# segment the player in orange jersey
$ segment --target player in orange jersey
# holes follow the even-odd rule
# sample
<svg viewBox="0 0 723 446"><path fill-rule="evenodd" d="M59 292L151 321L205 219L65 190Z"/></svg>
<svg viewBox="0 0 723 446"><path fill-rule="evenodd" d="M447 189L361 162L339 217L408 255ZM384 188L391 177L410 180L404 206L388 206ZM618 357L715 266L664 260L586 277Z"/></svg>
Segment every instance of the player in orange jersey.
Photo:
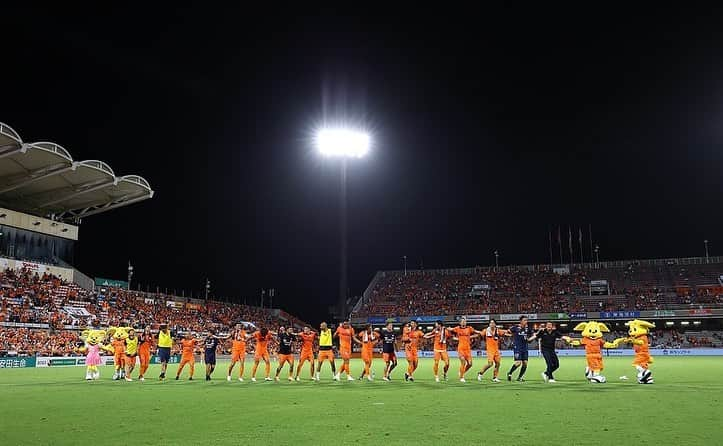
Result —
<svg viewBox="0 0 723 446"><path fill-rule="evenodd" d="M190 369L189 376L189 380L193 380L193 377L195 369L195 354L197 346L197 340L193 336L191 332L188 332L185 337L181 342L182 350L182 355L175 379L178 380L185 365L188 364Z"/></svg>
<svg viewBox="0 0 723 446"><path fill-rule="evenodd" d="M373 381L373 377L371 375L371 367L373 356L373 350L374 346L379 340L379 334L374 331L373 330L371 325L367 325L365 330L354 336L353 340L362 346L361 358L364 363L364 369L358 380L361 380L366 377L368 381Z"/></svg>
<svg viewBox="0 0 723 446"><path fill-rule="evenodd" d="M111 344L114 354L114 360L115 372L112 379L116 380L125 378L125 355L126 343L125 339L119 339L114 336L111 336L112 339Z"/></svg>
<svg viewBox="0 0 723 446"><path fill-rule="evenodd" d="M418 346L420 339L424 338L424 333L419 329L416 321L410 321L404 328L403 337L402 339L405 346L405 354L408 364L408 368L405 374L405 381L414 381L413 374L418 366Z"/></svg>
<svg viewBox="0 0 723 446"><path fill-rule="evenodd" d="M296 372L295 380L300 381L299 375L300 375L303 364L308 360L310 364L310 376L313 381L314 377L314 358L313 345L317 334L312 331L309 326L304 326L303 331L296 335L302 339L302 344L298 366Z"/></svg>
<svg viewBox="0 0 723 446"><path fill-rule="evenodd" d="M265 363L265 381L272 381L270 374L270 358L268 350L268 343L276 333L271 331L264 327L254 333L253 336L256 342L254 358L254 364L252 368L251 378L252 382L256 382L255 376L260 361L263 360Z"/></svg>
<svg viewBox="0 0 723 446"><path fill-rule="evenodd" d="M138 355L140 363L139 378L140 381L144 381L144 376L149 366L150 362L151 354L151 350L153 339L150 326L146 326L142 334L140 335L139 340L140 344L138 350Z"/></svg>
<svg viewBox="0 0 723 446"><path fill-rule="evenodd" d="M339 373L346 373L348 381L354 381L354 378L351 376L349 363L351 358L352 348L352 339L354 335L354 330L350 325L349 321L345 320L336 330L334 336L339 338L339 352L343 362Z"/></svg>
<svg viewBox="0 0 723 446"><path fill-rule="evenodd" d="M238 380L242 382L244 381L243 377L245 365L246 348L248 339L251 337L243 326L237 324L236 329L232 335L232 352L231 362L228 368L227 381L231 381L232 370L237 362L239 363L239 376Z"/></svg>
<svg viewBox="0 0 723 446"><path fill-rule="evenodd" d="M440 382L438 371L440 358L444 362L443 375L446 382L449 365L449 356L447 350L448 340L454 335L443 325L442 321L436 321L434 330L424 335L424 338L434 338L434 359L433 370L436 382Z"/></svg>
<svg viewBox="0 0 723 446"><path fill-rule="evenodd" d="M480 336L473 328L467 325L466 317L463 316L460 320L460 325L450 330L456 335L458 342L458 347L457 349L460 361L459 378L460 382L466 382L465 378L465 374L472 366L471 340Z"/></svg>
<svg viewBox="0 0 723 446"><path fill-rule="evenodd" d="M478 374L477 377L478 381L482 381L482 378L485 372L494 365L493 376L492 382L499 383L500 381L498 377L501 361L501 355L499 347L499 341L501 336L506 336L510 337L511 335L508 331L498 328L494 319L491 319L488 326L485 330L477 332L485 338L486 348L487 363Z"/></svg>

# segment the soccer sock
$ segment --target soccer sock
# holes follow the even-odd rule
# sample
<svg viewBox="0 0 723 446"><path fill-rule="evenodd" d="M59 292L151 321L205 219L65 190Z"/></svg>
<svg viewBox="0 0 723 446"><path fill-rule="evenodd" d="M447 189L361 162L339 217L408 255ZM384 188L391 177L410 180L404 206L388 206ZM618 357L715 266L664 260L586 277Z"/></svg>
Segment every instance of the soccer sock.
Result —
<svg viewBox="0 0 723 446"><path fill-rule="evenodd" d="M521 379L524 375L526 371L527 367L527 365L523 364L521 367L518 377L518 379Z"/></svg>
<svg viewBox="0 0 723 446"><path fill-rule="evenodd" d="M508 373L508 375L512 375L512 373L519 367L515 364L513 364L513 365Z"/></svg>
<svg viewBox="0 0 723 446"><path fill-rule="evenodd" d="M447 362L444 366L443 370L445 375L446 375L449 369L450 366Z"/></svg>

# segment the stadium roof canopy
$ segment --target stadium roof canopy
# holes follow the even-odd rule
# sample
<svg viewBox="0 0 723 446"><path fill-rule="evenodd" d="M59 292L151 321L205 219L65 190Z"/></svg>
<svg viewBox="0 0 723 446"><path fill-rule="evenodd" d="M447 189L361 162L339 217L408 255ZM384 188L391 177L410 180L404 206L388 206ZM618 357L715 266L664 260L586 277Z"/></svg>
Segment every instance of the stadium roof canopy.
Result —
<svg viewBox="0 0 723 446"><path fill-rule="evenodd" d="M79 223L82 218L131 204L151 198L154 193L147 181L138 175L117 176L108 164L97 160L75 161L67 150L55 143L47 142L24 143L16 132L9 126L0 122L0 204L11 209L60 221Z"/></svg>

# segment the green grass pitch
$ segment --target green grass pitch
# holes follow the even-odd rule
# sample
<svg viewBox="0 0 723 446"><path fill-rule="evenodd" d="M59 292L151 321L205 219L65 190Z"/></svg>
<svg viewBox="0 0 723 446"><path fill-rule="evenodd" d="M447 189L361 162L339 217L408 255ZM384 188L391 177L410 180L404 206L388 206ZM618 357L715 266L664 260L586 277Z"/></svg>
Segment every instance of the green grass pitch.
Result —
<svg viewBox="0 0 723 446"><path fill-rule="evenodd" d="M196 366L196 380L158 382L158 366L151 367L147 382L113 382L111 367L103 367L100 381L85 382L83 367L20 369L0 369L0 443L4 445L27 444L178 445L271 444L276 445L335 444L434 445L511 444L560 445L634 444L639 445L709 445L723 442L723 359L698 357L657 357L653 368L655 385L637 385L630 358L605 359L607 384L590 384L583 378L584 358L562 358L557 384L545 384L540 377L545 362L537 358L531 359L525 383L490 383L491 369L481 384L475 374L483 362L477 359L465 385L457 381L458 360L453 359L448 383L435 383L431 372L432 360L422 360L414 383L403 382L406 361L401 359L390 383L381 381L382 361L375 359L376 382L332 382L327 364L323 367L321 383L310 382L305 368L301 384L284 381L280 383L225 381L227 363L220 363L211 382L204 382L202 363ZM502 379L511 364L510 358L503 358ZM353 373L359 373L362 364L356 359L352 364ZM177 365L171 365L168 373L173 378ZM628 375L629 381L619 381L620 375ZM247 361L246 378L251 370Z"/></svg>

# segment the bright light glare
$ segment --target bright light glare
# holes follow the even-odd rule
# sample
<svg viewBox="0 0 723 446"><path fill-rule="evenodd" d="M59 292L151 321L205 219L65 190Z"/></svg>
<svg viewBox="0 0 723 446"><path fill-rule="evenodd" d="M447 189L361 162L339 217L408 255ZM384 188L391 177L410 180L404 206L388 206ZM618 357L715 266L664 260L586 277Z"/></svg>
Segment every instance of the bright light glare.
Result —
<svg viewBox="0 0 723 446"><path fill-rule="evenodd" d="M367 154L370 148L371 140L370 135L364 132L350 129L338 128L324 128L317 131L315 138L315 143L316 147L321 154L326 156L347 157L355 157L360 158Z"/></svg>

